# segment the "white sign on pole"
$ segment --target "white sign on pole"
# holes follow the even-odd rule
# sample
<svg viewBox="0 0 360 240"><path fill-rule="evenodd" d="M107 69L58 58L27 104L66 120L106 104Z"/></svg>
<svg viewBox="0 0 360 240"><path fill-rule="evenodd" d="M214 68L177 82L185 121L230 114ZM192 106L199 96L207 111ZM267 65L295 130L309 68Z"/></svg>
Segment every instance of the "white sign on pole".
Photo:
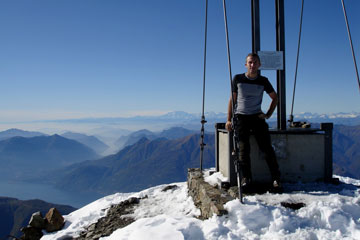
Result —
<svg viewBox="0 0 360 240"><path fill-rule="evenodd" d="M261 67L258 69L261 70L282 70L284 69L283 62L283 51L258 51L258 54L260 58L261 62Z"/></svg>

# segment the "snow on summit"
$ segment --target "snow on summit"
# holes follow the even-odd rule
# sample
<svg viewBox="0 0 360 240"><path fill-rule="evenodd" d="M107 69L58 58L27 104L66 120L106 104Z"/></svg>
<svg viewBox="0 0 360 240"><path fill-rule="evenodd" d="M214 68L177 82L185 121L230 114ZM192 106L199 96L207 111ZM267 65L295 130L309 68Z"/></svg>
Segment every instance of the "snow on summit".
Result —
<svg viewBox="0 0 360 240"><path fill-rule="evenodd" d="M245 204L241 204L238 199L228 202L225 206L230 214L222 216L215 216L206 220L197 219L200 213L187 193L187 187L186 182L174 183L179 187L165 192L161 191L166 185L157 186L137 193L123 194L119 193L105 197L65 216L66 223L64 229L55 233L44 235L41 239L64 239L78 236L86 227L95 222L100 218L105 216L108 208L112 205L117 204L131 197L148 197L141 200L133 215L136 221L126 227L117 230L109 236L100 239L113 240L164 239L169 240L192 239L196 240L215 239L354 239L360 239L360 194L359 190L360 180L336 176L343 183L337 186L324 184L316 184L298 185L302 190L295 190L280 194L274 194L270 193L247 196L244 199ZM282 206L281 202L294 203L303 203L305 206L297 210L293 210Z"/></svg>

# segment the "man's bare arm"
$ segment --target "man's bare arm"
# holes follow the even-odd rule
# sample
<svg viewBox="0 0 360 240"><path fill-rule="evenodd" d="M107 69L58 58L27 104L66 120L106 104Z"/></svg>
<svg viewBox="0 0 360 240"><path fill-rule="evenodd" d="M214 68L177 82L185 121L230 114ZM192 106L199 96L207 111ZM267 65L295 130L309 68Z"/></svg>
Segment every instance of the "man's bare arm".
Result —
<svg viewBox="0 0 360 240"><path fill-rule="evenodd" d="M277 106L278 102L278 97L275 91L273 92L272 92L268 94L272 100L270 104L269 108L266 114L260 114L259 117L263 119L269 119L272 115Z"/></svg>
<svg viewBox="0 0 360 240"><path fill-rule="evenodd" d="M231 97L230 97L228 105L228 110L227 121L225 127L228 131L232 131L232 125L231 121L232 115L232 110L233 104L232 97L235 99L234 100L235 103L237 99L237 94L235 93L233 93L233 96Z"/></svg>

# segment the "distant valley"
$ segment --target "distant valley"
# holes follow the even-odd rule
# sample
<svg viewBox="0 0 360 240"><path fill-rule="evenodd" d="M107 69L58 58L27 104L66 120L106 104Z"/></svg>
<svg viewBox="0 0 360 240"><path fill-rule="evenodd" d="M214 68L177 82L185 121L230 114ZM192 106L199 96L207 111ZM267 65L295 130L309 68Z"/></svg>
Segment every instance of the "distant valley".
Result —
<svg viewBox="0 0 360 240"><path fill-rule="evenodd" d="M71 139L79 142L90 148L96 152L97 154L102 155L109 147L109 146L94 136L89 136L84 134L71 132L67 132L60 135L68 139Z"/></svg>

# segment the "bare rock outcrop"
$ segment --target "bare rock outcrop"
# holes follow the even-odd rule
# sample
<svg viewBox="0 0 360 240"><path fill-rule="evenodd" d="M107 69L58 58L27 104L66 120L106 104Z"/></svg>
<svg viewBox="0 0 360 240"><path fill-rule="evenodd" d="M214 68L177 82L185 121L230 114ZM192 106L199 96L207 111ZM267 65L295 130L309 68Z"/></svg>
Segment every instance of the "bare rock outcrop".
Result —
<svg viewBox="0 0 360 240"><path fill-rule="evenodd" d="M56 208L51 208L46 215L45 218L46 225L45 230L48 232L52 232L60 230L63 228L65 222L63 217Z"/></svg>
<svg viewBox="0 0 360 240"><path fill-rule="evenodd" d="M139 204L140 198L133 197L118 204L111 206L107 213L105 217L101 218L95 223L87 227L86 231L82 232L78 238L75 239L80 240L87 240L98 239L101 237L109 236L116 230L124 227L130 224L136 220L130 215L134 212L135 207Z"/></svg>
<svg viewBox="0 0 360 240"><path fill-rule="evenodd" d="M48 232L52 232L57 231L62 229L65 223L63 216L62 216L56 208L51 208L48 212L44 219L40 212L36 212L32 215L28 224L26 227L21 228L21 232L23 232L23 234L20 238L20 240L39 240L43 235L43 234L42 230L46 230Z"/></svg>

